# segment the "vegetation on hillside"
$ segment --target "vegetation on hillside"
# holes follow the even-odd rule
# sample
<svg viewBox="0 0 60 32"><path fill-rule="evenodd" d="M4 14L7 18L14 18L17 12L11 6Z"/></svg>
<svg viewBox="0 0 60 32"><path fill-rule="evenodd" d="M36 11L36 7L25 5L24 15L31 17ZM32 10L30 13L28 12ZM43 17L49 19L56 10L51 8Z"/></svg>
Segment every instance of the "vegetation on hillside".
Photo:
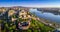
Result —
<svg viewBox="0 0 60 32"><path fill-rule="evenodd" d="M10 17L17 18L17 20L12 22L12 20L8 21L7 20L9 19L4 18L0 20L1 26L1 31L4 32L50 32L48 31L52 32L52 30L55 29L51 27L44 24L37 20L31 18L31 19L30 23L31 21L30 26L27 30L22 30L18 28L18 23L23 21L27 21L29 19L23 19L16 16L18 15L13 14L15 15L13 15ZM29 15L33 16L31 14L30 12L30 14L28 13ZM35 15L32 17L36 17L36 15Z"/></svg>
<svg viewBox="0 0 60 32"><path fill-rule="evenodd" d="M5 32L7 31L14 32L12 31L17 32L21 31L24 32L46 32L51 31L52 32L53 28L50 27L45 25L39 21L32 19L31 22L30 28L26 30L21 30L17 29L17 26L16 26L18 22L16 20L16 23L12 22L6 23L8 22L4 21L1 22L4 27L1 28L3 28L2 31ZM21 18L20 20L22 20ZM0 19L0 21L1 21L1 20Z"/></svg>

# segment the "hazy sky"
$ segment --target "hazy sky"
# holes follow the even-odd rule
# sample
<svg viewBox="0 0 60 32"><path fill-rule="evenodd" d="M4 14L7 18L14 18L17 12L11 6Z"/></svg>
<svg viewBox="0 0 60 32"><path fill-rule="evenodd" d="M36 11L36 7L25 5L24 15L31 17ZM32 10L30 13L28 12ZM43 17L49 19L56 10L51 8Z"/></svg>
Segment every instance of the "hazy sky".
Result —
<svg viewBox="0 0 60 32"><path fill-rule="evenodd" d="M60 7L60 0L0 0L0 7L4 7L15 6L20 6L33 7Z"/></svg>

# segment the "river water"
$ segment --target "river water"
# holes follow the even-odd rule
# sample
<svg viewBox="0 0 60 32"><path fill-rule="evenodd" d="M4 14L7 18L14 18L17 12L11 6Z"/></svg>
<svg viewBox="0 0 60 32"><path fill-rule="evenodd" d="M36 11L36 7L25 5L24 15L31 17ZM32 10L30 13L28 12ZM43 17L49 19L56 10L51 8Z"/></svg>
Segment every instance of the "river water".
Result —
<svg viewBox="0 0 60 32"><path fill-rule="evenodd" d="M54 15L53 13L47 12L38 11L37 9L30 9L30 12L34 14L40 18L43 18L50 21L60 23L60 15L56 14L58 15Z"/></svg>

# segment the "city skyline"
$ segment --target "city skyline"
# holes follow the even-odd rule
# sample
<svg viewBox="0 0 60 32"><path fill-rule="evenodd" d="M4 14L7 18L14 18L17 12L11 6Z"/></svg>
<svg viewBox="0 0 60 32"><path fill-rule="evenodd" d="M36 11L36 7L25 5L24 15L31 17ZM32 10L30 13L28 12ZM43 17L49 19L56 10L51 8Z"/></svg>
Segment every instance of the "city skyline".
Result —
<svg viewBox="0 0 60 32"><path fill-rule="evenodd" d="M60 7L60 0L8 0L10 1L6 0L0 0L0 7L6 7L17 6L30 7Z"/></svg>

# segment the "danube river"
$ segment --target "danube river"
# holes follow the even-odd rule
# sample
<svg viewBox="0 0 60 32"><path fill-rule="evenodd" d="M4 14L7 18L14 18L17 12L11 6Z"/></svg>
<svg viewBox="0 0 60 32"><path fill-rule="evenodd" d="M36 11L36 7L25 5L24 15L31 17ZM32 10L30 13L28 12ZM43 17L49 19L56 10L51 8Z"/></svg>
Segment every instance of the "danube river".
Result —
<svg viewBox="0 0 60 32"><path fill-rule="evenodd" d="M30 12L34 14L40 18L41 18L54 22L60 23L60 15L57 14L57 15L54 14L49 12L45 12L39 11L36 9L30 9Z"/></svg>

